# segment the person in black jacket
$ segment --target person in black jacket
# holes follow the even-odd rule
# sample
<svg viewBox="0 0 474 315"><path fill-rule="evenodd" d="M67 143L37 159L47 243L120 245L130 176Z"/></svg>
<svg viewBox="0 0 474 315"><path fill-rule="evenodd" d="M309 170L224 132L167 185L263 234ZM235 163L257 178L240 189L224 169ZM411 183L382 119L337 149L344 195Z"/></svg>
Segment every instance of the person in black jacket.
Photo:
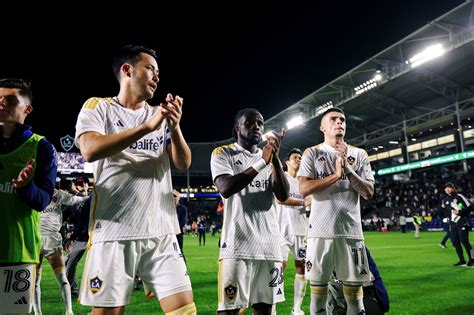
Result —
<svg viewBox="0 0 474 315"><path fill-rule="evenodd" d="M471 246L469 240L469 231L471 230L470 217L470 212L472 209L468 200L462 195L457 193L455 185L450 182L446 182L444 190L447 196L443 201L444 207L451 210L451 235L459 260L454 266L463 266L474 267L474 258ZM463 244L468 256L467 264L464 257L461 244Z"/></svg>
<svg viewBox="0 0 474 315"><path fill-rule="evenodd" d="M187 219L188 213L187 207L183 204L180 203L180 194L177 190L173 190L173 197L176 208L180 231L180 234L177 234L176 237L178 241L178 244L182 254L185 261L186 263L186 260L184 256L183 249L184 244L183 241L184 232L184 228L187 223Z"/></svg>
<svg viewBox="0 0 474 315"><path fill-rule="evenodd" d="M89 222L89 218L92 195L89 195L89 197L82 205L71 207L74 225L74 229L68 242L71 242L70 250L68 258L66 262L66 275L71 287L71 299L78 299L79 287L76 281L76 271L77 265L87 249L87 245L89 238L88 230Z"/></svg>

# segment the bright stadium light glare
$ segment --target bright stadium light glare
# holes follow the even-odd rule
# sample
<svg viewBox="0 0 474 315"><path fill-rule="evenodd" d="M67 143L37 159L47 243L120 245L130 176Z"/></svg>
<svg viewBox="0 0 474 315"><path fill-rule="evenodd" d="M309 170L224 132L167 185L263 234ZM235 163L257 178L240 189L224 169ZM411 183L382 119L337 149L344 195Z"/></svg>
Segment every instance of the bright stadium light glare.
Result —
<svg viewBox="0 0 474 315"><path fill-rule="evenodd" d="M273 136L273 131L268 131L270 132L266 132L262 137L262 141L266 141L268 138Z"/></svg>
<svg viewBox="0 0 474 315"><path fill-rule="evenodd" d="M412 69L424 63L442 55L445 53L445 49L443 48L441 44L436 44L428 47L419 53L410 58L406 63L411 65Z"/></svg>
<svg viewBox="0 0 474 315"><path fill-rule="evenodd" d="M327 110L330 108L334 107L333 102L331 101L329 101L324 104L316 108L316 117L321 115L322 114Z"/></svg>
<svg viewBox="0 0 474 315"><path fill-rule="evenodd" d="M389 144L398 144L398 141L389 141Z"/></svg>
<svg viewBox="0 0 474 315"><path fill-rule="evenodd" d="M302 124L303 124L303 118L301 115L299 116L294 117L287 122L287 129L289 130L298 126Z"/></svg>
<svg viewBox="0 0 474 315"><path fill-rule="evenodd" d="M356 95L359 95L376 87L377 86L377 82L375 80L371 79L372 80L367 81L356 87L354 89Z"/></svg>
<svg viewBox="0 0 474 315"><path fill-rule="evenodd" d="M375 81L381 81L383 79L383 75L381 71L382 70L376 70L376 72L373 79Z"/></svg>

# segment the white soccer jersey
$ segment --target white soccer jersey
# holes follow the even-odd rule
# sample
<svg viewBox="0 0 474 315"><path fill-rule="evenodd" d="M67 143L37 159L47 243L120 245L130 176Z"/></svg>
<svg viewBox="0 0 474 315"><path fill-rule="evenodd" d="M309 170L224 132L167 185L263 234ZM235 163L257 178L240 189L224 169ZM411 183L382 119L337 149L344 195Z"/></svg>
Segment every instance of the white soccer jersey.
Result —
<svg viewBox="0 0 474 315"><path fill-rule="evenodd" d="M280 223L282 227L287 227L282 231L286 237L288 235L306 236L308 224L308 220L306 216L306 211L304 206L290 206L279 204L282 213L280 217ZM299 185L298 180L286 172L285 172L289 185L289 196L296 199L304 199L299 192Z"/></svg>
<svg viewBox="0 0 474 315"><path fill-rule="evenodd" d="M148 134L117 154L96 161L92 163L95 179L94 192L90 214L90 229L93 242L143 239L179 233L179 227L172 195L172 185L169 159L166 148L170 141L166 120L159 129ZM86 101L79 115L76 127L75 144L79 147L78 139L83 133L92 131L103 135L119 133L142 124L151 118L157 109L146 104L143 108L135 110L124 108L113 99L92 98Z"/></svg>
<svg viewBox="0 0 474 315"><path fill-rule="evenodd" d="M343 178L325 189L312 194L312 201L311 212L309 220L308 237L340 238L363 239L360 210L360 194L353 189L347 176L343 176ZM335 165L337 157L335 149L324 143L307 149L304 153L299 171L297 175L307 177L311 179L321 179L335 173ZM374 179L367 154L364 150L350 146L348 146L347 153L347 160L357 174L362 178L369 181L374 182Z"/></svg>
<svg viewBox="0 0 474 315"><path fill-rule="evenodd" d="M71 206L77 204L83 203L86 201L87 197L76 196L65 191L55 189L53 195L52 200L48 206L41 212L40 223L40 231L41 235L56 233L61 229L62 223L62 216L63 206Z"/></svg>
<svg viewBox="0 0 474 315"><path fill-rule="evenodd" d="M224 204L224 216L221 240L220 258L267 260L282 261L280 246L284 241L280 233L273 201L272 181L271 177L272 167L270 163L266 168L259 173L244 189L223 200ZM212 177L214 181L219 176L225 174L234 175L242 172L250 167L262 158L262 150L259 149L254 155L236 143L216 148L212 153L211 162Z"/></svg>

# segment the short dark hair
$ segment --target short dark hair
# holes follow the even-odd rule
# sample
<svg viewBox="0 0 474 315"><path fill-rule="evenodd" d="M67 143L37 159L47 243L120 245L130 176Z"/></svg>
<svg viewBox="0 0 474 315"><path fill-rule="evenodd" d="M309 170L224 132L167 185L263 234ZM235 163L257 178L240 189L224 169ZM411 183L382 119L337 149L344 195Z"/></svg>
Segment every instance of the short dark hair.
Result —
<svg viewBox="0 0 474 315"><path fill-rule="evenodd" d="M249 113L255 113L261 115L261 114L257 109L251 108L246 108L239 110L235 116L234 121L233 129L232 132L232 136L235 141L237 141L238 140L235 125L240 119L243 115L244 116Z"/></svg>
<svg viewBox="0 0 474 315"><path fill-rule="evenodd" d="M345 115L345 114L341 108L336 107L332 107L328 109L322 114L320 120L321 118L321 122L324 116L331 112L338 112L344 115Z"/></svg>
<svg viewBox="0 0 474 315"><path fill-rule="evenodd" d="M15 89L19 89L19 94L23 97L28 98L30 103L31 103L33 98L32 95L31 86L31 82L28 80L13 78L6 78L4 79L0 79L0 87L3 88Z"/></svg>
<svg viewBox="0 0 474 315"><path fill-rule="evenodd" d="M291 160L290 159L291 155L295 153L300 154L298 155L302 156L302 153L300 149L298 148L292 148L287 155L285 159L285 161Z"/></svg>
<svg viewBox="0 0 474 315"><path fill-rule="evenodd" d="M123 47L118 51L116 53L113 58L112 64L112 68L115 76L120 81L120 72L121 66L125 63L129 63L133 66L141 60L140 53L144 53L150 55L156 59L157 57L156 51L150 48L142 46L132 45L128 45Z"/></svg>

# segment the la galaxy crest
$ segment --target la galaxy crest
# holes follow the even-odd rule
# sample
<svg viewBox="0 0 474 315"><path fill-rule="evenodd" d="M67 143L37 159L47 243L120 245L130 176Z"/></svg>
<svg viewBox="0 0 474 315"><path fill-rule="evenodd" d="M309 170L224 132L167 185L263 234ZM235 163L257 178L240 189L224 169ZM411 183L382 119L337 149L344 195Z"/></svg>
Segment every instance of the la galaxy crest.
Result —
<svg viewBox="0 0 474 315"><path fill-rule="evenodd" d="M94 294L98 293L102 289L103 281L98 276L94 276L96 277L90 279L89 282L89 286L92 293Z"/></svg>
<svg viewBox="0 0 474 315"><path fill-rule="evenodd" d="M226 297L230 300L233 300L235 298L237 291L237 287L231 284L224 288L224 289Z"/></svg>
<svg viewBox="0 0 474 315"><path fill-rule="evenodd" d="M69 135L63 136L65 137L60 138L60 143L62 148L67 152L71 150L73 148L74 144L74 138Z"/></svg>

